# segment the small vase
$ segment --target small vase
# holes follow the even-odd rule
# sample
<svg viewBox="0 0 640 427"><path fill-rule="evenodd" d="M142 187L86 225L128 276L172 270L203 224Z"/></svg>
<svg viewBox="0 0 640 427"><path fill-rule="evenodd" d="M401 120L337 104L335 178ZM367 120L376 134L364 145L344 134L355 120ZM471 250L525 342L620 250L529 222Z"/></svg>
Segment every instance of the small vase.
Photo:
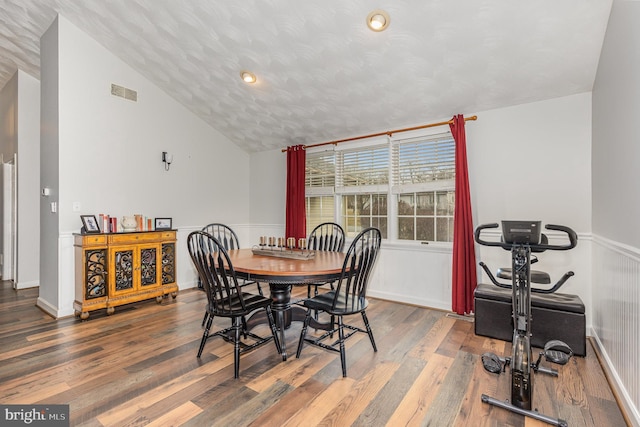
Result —
<svg viewBox="0 0 640 427"><path fill-rule="evenodd" d="M124 216L121 221L121 225L123 229L123 231L127 232L136 231L137 225L135 218L136 217L130 216Z"/></svg>

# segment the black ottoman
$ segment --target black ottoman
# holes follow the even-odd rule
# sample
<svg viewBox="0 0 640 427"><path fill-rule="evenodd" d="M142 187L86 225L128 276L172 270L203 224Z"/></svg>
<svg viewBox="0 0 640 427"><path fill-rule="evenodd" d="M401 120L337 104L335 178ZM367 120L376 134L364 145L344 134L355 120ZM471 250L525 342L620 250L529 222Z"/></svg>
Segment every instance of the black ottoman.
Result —
<svg viewBox="0 0 640 427"><path fill-rule="evenodd" d="M532 293L532 321L531 328L532 334L531 345L542 349L548 341L555 339L563 341L568 344L576 355L586 356L586 326L584 305L579 296L559 293L547 294ZM501 288L491 284L479 284L475 291L475 334L511 342L513 333L512 306L511 302L512 294L510 289Z"/></svg>

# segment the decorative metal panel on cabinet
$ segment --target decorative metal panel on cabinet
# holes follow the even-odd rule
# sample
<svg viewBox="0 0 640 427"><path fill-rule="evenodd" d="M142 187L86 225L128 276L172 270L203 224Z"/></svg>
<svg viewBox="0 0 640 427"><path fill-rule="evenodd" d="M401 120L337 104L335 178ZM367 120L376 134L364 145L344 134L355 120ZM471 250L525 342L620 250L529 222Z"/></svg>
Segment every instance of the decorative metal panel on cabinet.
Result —
<svg viewBox="0 0 640 427"><path fill-rule="evenodd" d="M86 235L75 235L76 285L74 308L75 314L84 320L88 318L90 311L106 308L109 315L113 313L116 306L153 298L160 304L164 295L171 294L174 299L177 295L175 247L176 243L176 232L172 230Z"/></svg>

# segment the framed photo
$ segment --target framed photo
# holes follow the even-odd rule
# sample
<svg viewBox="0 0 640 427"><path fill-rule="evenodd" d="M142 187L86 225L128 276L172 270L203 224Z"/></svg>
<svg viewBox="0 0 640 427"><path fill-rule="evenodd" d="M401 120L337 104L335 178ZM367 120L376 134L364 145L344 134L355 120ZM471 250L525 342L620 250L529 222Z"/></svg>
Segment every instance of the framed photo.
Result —
<svg viewBox="0 0 640 427"><path fill-rule="evenodd" d="M155 218L155 230L168 230L172 229L172 218Z"/></svg>
<svg viewBox="0 0 640 427"><path fill-rule="evenodd" d="M83 229L84 227L83 233L99 233L101 232L95 215L81 215L81 219L83 224Z"/></svg>

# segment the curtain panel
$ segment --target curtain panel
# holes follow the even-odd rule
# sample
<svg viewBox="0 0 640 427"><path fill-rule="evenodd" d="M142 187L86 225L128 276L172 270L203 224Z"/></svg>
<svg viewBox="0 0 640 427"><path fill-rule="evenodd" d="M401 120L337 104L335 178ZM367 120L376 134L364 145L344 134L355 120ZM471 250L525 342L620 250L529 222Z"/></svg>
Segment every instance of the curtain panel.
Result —
<svg viewBox="0 0 640 427"><path fill-rule="evenodd" d="M286 212L285 237L304 238L306 238L306 223L305 200L305 172L306 154L304 145L297 145L287 147L287 167Z"/></svg>
<svg viewBox="0 0 640 427"><path fill-rule="evenodd" d="M456 172L455 183L454 237L453 246L452 297L452 310L461 315L472 313L474 309L473 304L474 300L473 296L477 283L477 275L474 242L474 234L468 174L466 145L465 122L464 118L461 114L453 117L453 123L449 125L456 144L455 163Z"/></svg>

